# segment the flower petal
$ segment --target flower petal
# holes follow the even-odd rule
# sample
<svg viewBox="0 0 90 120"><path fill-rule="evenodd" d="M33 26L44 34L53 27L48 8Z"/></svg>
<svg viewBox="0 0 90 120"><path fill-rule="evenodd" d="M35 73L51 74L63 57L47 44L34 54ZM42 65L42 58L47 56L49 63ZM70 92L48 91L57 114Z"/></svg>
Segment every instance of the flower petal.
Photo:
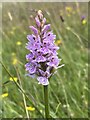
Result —
<svg viewBox="0 0 90 120"><path fill-rule="evenodd" d="M54 56L56 57L52 56L53 57L49 58L49 62L47 62L47 65L54 67L57 67L59 65L60 59L59 61L58 57Z"/></svg>
<svg viewBox="0 0 90 120"><path fill-rule="evenodd" d="M30 28L34 33L35 34L37 35L38 34L38 30L33 26L29 26Z"/></svg>
<svg viewBox="0 0 90 120"><path fill-rule="evenodd" d="M35 18L35 20L37 25L39 28L41 24L39 19L37 15Z"/></svg>
<svg viewBox="0 0 90 120"><path fill-rule="evenodd" d="M38 77L37 79L39 82L39 84L46 85L50 84L49 83L48 79L45 77Z"/></svg>
<svg viewBox="0 0 90 120"><path fill-rule="evenodd" d="M42 30L42 34L50 29L50 24L47 25L46 24Z"/></svg>
<svg viewBox="0 0 90 120"><path fill-rule="evenodd" d="M43 56L38 56L36 59L36 60L38 63L41 62L45 62L46 60L47 59Z"/></svg>
<svg viewBox="0 0 90 120"><path fill-rule="evenodd" d="M29 74L34 74L36 71L36 63L30 62L26 64L25 66L26 68L26 70L27 72L28 70Z"/></svg>

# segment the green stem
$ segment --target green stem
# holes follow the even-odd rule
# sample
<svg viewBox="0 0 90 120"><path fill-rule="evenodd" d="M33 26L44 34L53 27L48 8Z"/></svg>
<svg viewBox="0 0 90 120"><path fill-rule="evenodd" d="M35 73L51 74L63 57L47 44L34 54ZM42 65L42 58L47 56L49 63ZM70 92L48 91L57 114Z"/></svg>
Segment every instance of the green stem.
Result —
<svg viewBox="0 0 90 120"><path fill-rule="evenodd" d="M44 86L44 95L45 107L45 118L49 118L49 110L48 97L48 85L46 86Z"/></svg>

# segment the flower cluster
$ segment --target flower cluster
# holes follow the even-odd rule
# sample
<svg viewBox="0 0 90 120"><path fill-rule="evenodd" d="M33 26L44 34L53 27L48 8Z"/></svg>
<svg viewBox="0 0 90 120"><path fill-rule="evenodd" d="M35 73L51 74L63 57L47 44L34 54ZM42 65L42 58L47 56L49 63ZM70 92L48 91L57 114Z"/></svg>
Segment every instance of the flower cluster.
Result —
<svg viewBox="0 0 90 120"><path fill-rule="evenodd" d="M46 21L46 17L45 19L44 17L41 10L40 9L37 13L37 16L35 17L36 27L32 26L30 26L30 28L33 32L33 34L29 35L27 35L28 43L26 44L26 48L31 52L27 55L26 56L27 61L28 59L28 63L24 66L26 67L26 71L28 71L28 75L30 76L35 75L37 76L37 81L38 79L39 84L46 85L50 84L49 83L49 79L52 74L53 69L57 68L57 67L59 64L60 60L57 55L57 50L60 48L58 47L54 44L56 36L57 35L54 35L52 31L50 29L50 24L45 25Z"/></svg>

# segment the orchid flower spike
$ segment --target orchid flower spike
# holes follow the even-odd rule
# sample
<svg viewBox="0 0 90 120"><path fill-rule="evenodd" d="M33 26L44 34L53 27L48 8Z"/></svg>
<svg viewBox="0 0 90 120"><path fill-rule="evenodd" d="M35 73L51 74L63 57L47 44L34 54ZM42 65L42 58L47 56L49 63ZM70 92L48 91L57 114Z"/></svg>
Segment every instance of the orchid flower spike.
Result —
<svg viewBox="0 0 90 120"><path fill-rule="evenodd" d="M36 26L30 26L31 31L32 29L33 34L31 35L27 35L28 43L27 42L26 47L30 52L30 53L26 55L26 58L28 62L25 66L26 70L27 71L29 76L36 76L37 78L38 83L44 85L48 85L49 83L49 79L52 74L53 69L58 68L59 62L60 64L60 58L59 60L57 50L60 48L58 47L54 44L56 38L56 34L55 36L50 28L52 27L51 26L50 24L46 24L46 17L45 19L41 10L40 9L37 13L36 17L35 18Z"/></svg>

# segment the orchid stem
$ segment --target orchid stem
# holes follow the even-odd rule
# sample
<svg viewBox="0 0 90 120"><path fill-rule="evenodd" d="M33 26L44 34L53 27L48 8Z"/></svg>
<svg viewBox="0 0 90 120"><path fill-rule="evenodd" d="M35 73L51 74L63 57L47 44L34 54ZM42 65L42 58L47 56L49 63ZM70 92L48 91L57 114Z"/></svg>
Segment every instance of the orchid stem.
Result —
<svg viewBox="0 0 90 120"><path fill-rule="evenodd" d="M47 85L45 86L44 87L44 95L45 107L45 118L49 118L49 109L48 96L48 85Z"/></svg>

